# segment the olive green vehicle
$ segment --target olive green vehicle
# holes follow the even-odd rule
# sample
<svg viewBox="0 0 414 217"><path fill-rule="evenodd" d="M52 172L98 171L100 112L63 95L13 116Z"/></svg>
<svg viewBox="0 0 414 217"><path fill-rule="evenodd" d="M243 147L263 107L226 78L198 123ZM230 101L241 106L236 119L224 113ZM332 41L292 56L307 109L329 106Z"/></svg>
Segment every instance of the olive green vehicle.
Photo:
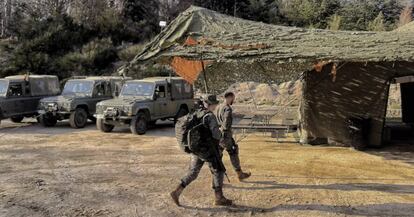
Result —
<svg viewBox="0 0 414 217"><path fill-rule="evenodd" d="M46 127L50 127L55 126L58 121L69 119L70 126L73 128L82 128L86 126L88 119L95 121L94 114L96 110L96 104L101 101L113 98L118 95L121 88L126 79L122 77L83 77L85 78L80 78L68 80L65 85L61 95L54 97L50 97L42 99L39 104L40 123Z"/></svg>
<svg viewBox="0 0 414 217"><path fill-rule="evenodd" d="M44 75L21 75L19 76L12 76L0 79L0 122L4 119L10 118L12 122L19 123L26 117L33 117L38 115L37 110L38 104L42 97L55 96L60 93L59 81L56 76Z"/></svg>
<svg viewBox="0 0 414 217"><path fill-rule="evenodd" d="M193 87L182 78L174 77L153 77L140 80L132 80L125 83L120 93L119 97L109 100L103 101L97 104L97 109L96 116L97 120L96 124L98 129L104 132L111 132L115 126L125 125L129 125L132 133L141 135L146 133L149 125L154 125L157 120L176 119L186 114L194 108L194 99Z"/></svg>

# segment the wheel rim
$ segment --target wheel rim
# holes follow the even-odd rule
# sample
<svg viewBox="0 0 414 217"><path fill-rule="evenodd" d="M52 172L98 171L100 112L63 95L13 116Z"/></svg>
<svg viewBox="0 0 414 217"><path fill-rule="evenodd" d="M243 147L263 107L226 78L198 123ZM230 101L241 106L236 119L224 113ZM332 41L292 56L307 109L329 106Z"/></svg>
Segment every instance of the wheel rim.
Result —
<svg viewBox="0 0 414 217"><path fill-rule="evenodd" d="M137 127L138 131L142 132L145 131L146 127L146 122L144 118L139 118L139 119L136 124L136 129Z"/></svg>
<svg viewBox="0 0 414 217"><path fill-rule="evenodd" d="M87 118L85 114L82 112L80 112L76 115L75 120L76 124L79 126L80 126L84 125L85 121L86 117Z"/></svg>

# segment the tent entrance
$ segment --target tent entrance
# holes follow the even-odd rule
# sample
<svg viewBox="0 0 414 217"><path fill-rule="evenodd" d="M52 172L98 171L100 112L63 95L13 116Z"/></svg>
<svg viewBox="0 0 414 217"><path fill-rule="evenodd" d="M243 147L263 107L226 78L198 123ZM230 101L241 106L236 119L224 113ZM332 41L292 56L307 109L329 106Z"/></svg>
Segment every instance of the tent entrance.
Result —
<svg viewBox="0 0 414 217"><path fill-rule="evenodd" d="M393 81L390 86L388 99L388 103L386 119L384 129L384 141L389 144L414 144L414 80L414 76L406 76L393 79Z"/></svg>

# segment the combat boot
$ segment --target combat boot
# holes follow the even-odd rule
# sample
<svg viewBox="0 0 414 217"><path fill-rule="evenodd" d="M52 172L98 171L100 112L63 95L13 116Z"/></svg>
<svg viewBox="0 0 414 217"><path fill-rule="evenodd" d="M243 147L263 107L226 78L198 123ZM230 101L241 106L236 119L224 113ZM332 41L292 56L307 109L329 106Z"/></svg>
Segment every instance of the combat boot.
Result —
<svg viewBox="0 0 414 217"><path fill-rule="evenodd" d="M240 171L236 171L238 176L239 181L243 181L243 180L248 178L252 175L251 174L250 172L244 173L241 169Z"/></svg>
<svg viewBox="0 0 414 217"><path fill-rule="evenodd" d="M218 190L215 190L215 200L214 205L219 206L231 206L233 204L232 200L230 200L224 197L222 189Z"/></svg>
<svg viewBox="0 0 414 217"><path fill-rule="evenodd" d="M179 198L181 194L184 189L184 186L183 188L181 184L179 185L178 185L176 189L172 192L171 191L170 195L174 202L177 206L180 206L179 199Z"/></svg>

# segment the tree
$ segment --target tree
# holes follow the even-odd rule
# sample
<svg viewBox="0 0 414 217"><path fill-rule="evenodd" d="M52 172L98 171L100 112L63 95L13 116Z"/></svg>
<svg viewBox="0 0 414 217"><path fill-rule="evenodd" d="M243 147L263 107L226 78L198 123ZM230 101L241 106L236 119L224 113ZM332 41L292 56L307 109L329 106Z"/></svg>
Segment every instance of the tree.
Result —
<svg viewBox="0 0 414 217"><path fill-rule="evenodd" d="M248 9L249 1L247 0L193 0L192 4L210 9L225 14L238 17L246 17Z"/></svg>
<svg viewBox="0 0 414 217"><path fill-rule="evenodd" d="M0 37L2 38L8 35L9 34L8 29L10 24L12 9L12 0L0 0L0 22Z"/></svg>
<svg viewBox="0 0 414 217"><path fill-rule="evenodd" d="M368 26L368 30L373 31L386 31L385 21L384 16L382 12L380 12L376 18L373 21L369 22Z"/></svg>
<svg viewBox="0 0 414 217"><path fill-rule="evenodd" d="M352 0L348 1L344 1L341 9L339 13L343 18L343 29L348 30L368 30L373 20L377 18L380 12L382 13L384 24L386 29L393 29L395 24L398 19L401 8L399 1L395 0Z"/></svg>
<svg viewBox="0 0 414 217"><path fill-rule="evenodd" d="M336 14L332 15L329 19L327 23L327 28L330 30L336 31L341 29L342 17Z"/></svg>
<svg viewBox="0 0 414 217"><path fill-rule="evenodd" d="M282 13L288 20L290 25L306 27L312 26L318 28L326 28L327 24L327 19L336 13L340 6L340 0L283 0L280 5Z"/></svg>
<svg viewBox="0 0 414 217"><path fill-rule="evenodd" d="M71 2L71 7L69 11L69 14L77 23L82 24L89 27L93 29L97 27L99 24L100 17L102 13L110 9L109 6L106 1L86 0L73 0L72 4Z"/></svg>
<svg viewBox="0 0 414 217"><path fill-rule="evenodd" d="M412 22L413 18L413 6L411 4L407 4L401 12L400 17L399 15L399 19L398 26L400 27L411 22Z"/></svg>
<svg viewBox="0 0 414 217"><path fill-rule="evenodd" d="M125 0L122 13L122 17L124 24L122 31L124 31L124 39L129 41L138 42L148 39L154 35L160 30L158 25L159 21L159 5L157 1L153 0L142 1L130 0Z"/></svg>
<svg viewBox="0 0 414 217"><path fill-rule="evenodd" d="M378 4L379 11L381 11L384 17L384 22L387 28L388 29L392 28L398 21L399 17L400 14L403 9L403 4L402 6L401 1L395 0L380 0Z"/></svg>
<svg viewBox="0 0 414 217"><path fill-rule="evenodd" d="M284 23L284 19L280 11L279 4L280 4L280 0L250 0L249 2L248 9L248 13L246 17L247 18L251 20L267 23L276 24L282 24Z"/></svg>

